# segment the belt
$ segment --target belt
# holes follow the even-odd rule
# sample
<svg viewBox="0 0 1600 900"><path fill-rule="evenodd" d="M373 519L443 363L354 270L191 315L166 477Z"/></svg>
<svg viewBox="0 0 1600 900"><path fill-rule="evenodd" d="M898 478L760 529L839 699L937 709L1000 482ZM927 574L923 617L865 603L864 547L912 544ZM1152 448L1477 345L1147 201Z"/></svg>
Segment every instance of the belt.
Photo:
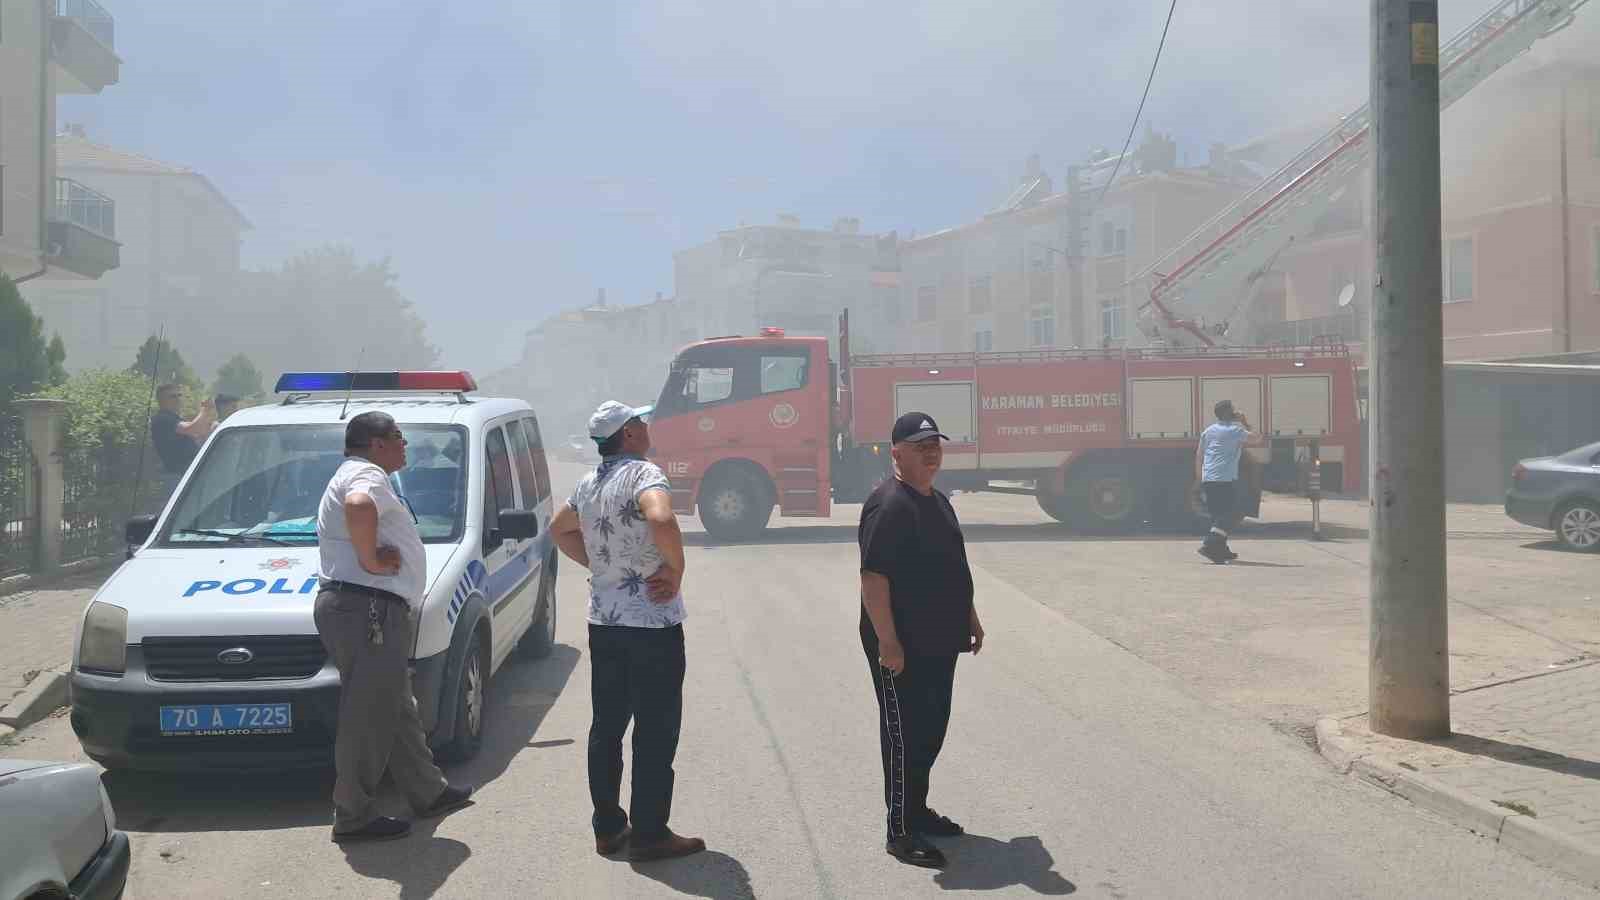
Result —
<svg viewBox="0 0 1600 900"><path fill-rule="evenodd" d="M356 594L384 600L405 606L409 603L403 597L390 591L366 585L343 581L323 579L319 583L319 589L325 590Z"/></svg>

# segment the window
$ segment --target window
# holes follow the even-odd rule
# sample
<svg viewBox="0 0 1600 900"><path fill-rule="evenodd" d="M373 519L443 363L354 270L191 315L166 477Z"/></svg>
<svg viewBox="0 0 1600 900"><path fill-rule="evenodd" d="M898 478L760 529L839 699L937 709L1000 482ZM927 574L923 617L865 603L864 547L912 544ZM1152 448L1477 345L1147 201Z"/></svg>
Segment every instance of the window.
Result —
<svg viewBox="0 0 1600 900"><path fill-rule="evenodd" d="M989 311L992 305L991 284L991 276L985 275L971 279L969 294L969 307L971 313L980 313Z"/></svg>
<svg viewBox="0 0 1600 900"><path fill-rule="evenodd" d="M918 303L917 310L917 321L922 322L927 322L935 320L937 313L937 289L933 286L923 286L918 289L917 299Z"/></svg>
<svg viewBox="0 0 1600 900"><path fill-rule="evenodd" d="M690 406L710 404L728 399L732 395L733 387L733 367L697 367L687 370L683 388L683 396Z"/></svg>
<svg viewBox="0 0 1600 900"><path fill-rule="evenodd" d="M886 290L882 292L884 319L887 324L893 325L901 323L901 313L898 290Z"/></svg>
<svg viewBox="0 0 1600 900"><path fill-rule="evenodd" d="M1444 246L1444 273L1443 296L1444 302L1460 302L1474 299L1474 241L1471 237L1447 239Z"/></svg>
<svg viewBox="0 0 1600 900"><path fill-rule="evenodd" d="M1035 307L1030 312L1027 324L1027 334L1029 347L1050 347L1055 345L1055 316L1054 309L1050 307Z"/></svg>
<svg viewBox="0 0 1600 900"><path fill-rule="evenodd" d="M540 430L535 416L523 419L523 427L528 439L539 488L539 500L547 499L553 492Z"/></svg>
<svg viewBox="0 0 1600 900"><path fill-rule="evenodd" d="M1100 299L1100 315L1101 331L1103 338L1110 340L1120 340L1125 336L1124 329L1125 303L1121 297Z"/></svg>
<svg viewBox="0 0 1600 900"><path fill-rule="evenodd" d="M1591 239L1592 247L1591 260L1592 288L1596 293L1600 293L1600 224L1592 228Z"/></svg>
<svg viewBox="0 0 1600 900"><path fill-rule="evenodd" d="M807 382L809 363L809 356L762 356L760 361L761 393L766 394L795 390L805 386Z"/></svg>
<svg viewBox="0 0 1600 900"><path fill-rule="evenodd" d="M504 436L500 428L495 428L488 433L485 444L488 461L485 479L483 519L485 552L501 545L501 540L491 536L499 528L499 510L517 508L512 477L512 466Z"/></svg>
<svg viewBox="0 0 1600 900"><path fill-rule="evenodd" d="M509 440L512 458L517 474L520 490L521 503L519 508L530 509L536 506L543 495L535 471L533 459L528 442L520 422L513 421L506 424L505 429Z"/></svg>
<svg viewBox="0 0 1600 900"><path fill-rule="evenodd" d="M1102 255L1108 255L1114 252L1115 233L1115 229L1112 223L1108 222L1102 222L1100 230L1101 234L1100 242Z"/></svg>
<svg viewBox="0 0 1600 900"><path fill-rule="evenodd" d="M975 352L988 352L993 350L993 332L989 329L982 329L974 332L973 348Z"/></svg>

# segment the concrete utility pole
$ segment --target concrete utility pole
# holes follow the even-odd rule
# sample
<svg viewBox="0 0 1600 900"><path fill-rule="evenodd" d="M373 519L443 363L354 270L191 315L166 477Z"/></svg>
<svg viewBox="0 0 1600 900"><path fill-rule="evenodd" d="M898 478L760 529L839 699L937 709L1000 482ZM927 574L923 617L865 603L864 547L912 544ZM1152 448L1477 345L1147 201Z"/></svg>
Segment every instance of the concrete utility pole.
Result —
<svg viewBox="0 0 1600 900"><path fill-rule="evenodd" d="M1440 737L1450 733L1447 634L1443 440L1441 220L1437 0L1372 0L1371 136L1374 142L1374 286L1371 342L1371 591L1369 665L1370 724L1375 732L1412 739Z"/></svg>

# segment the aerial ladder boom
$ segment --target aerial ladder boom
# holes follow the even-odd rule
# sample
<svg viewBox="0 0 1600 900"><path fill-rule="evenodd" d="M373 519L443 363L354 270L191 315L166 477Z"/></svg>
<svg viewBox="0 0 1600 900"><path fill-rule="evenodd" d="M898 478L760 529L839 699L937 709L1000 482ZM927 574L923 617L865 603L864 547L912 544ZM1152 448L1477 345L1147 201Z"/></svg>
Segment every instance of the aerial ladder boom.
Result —
<svg viewBox="0 0 1600 900"><path fill-rule="evenodd" d="M1139 328L1146 336L1172 345L1211 346L1228 342L1232 321L1254 294L1254 282L1297 237L1308 233L1320 217L1352 187L1352 176L1370 163L1370 106L1363 105L1254 189L1193 232L1137 278L1136 283L1151 285L1149 301L1139 308ZM1440 106L1446 108L1537 42L1569 25L1586 0L1503 0L1440 49Z"/></svg>

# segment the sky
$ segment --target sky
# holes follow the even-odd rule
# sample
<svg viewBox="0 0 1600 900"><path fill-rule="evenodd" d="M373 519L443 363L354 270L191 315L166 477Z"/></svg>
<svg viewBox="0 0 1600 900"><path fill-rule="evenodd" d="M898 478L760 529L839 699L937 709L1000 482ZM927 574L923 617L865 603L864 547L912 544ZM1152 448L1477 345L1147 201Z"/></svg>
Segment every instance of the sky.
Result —
<svg viewBox="0 0 1600 900"><path fill-rule="evenodd" d="M449 366L487 372L516 361L524 332L552 312L592 301L601 287L615 304L672 294L672 254L742 222L763 223L790 212L814 228L853 215L868 232L925 233L969 221L1000 202L1033 152L1054 176L1096 148L1118 149L1125 138L1167 13L1167 0L881 0L794 2L763 0L474 0L468 3L277 0L101 0L115 17L122 80L95 97L62 97L58 122L85 124L91 139L199 170L251 218L244 264L261 268L329 241L349 244L361 257L389 258ZM1143 121L1177 138L1182 156L1200 163L1212 142L1234 143L1345 112L1366 100L1368 2L1287 3L1258 0L1179 0ZM1442 0L1442 34L1451 34L1489 6L1488 0Z"/></svg>

